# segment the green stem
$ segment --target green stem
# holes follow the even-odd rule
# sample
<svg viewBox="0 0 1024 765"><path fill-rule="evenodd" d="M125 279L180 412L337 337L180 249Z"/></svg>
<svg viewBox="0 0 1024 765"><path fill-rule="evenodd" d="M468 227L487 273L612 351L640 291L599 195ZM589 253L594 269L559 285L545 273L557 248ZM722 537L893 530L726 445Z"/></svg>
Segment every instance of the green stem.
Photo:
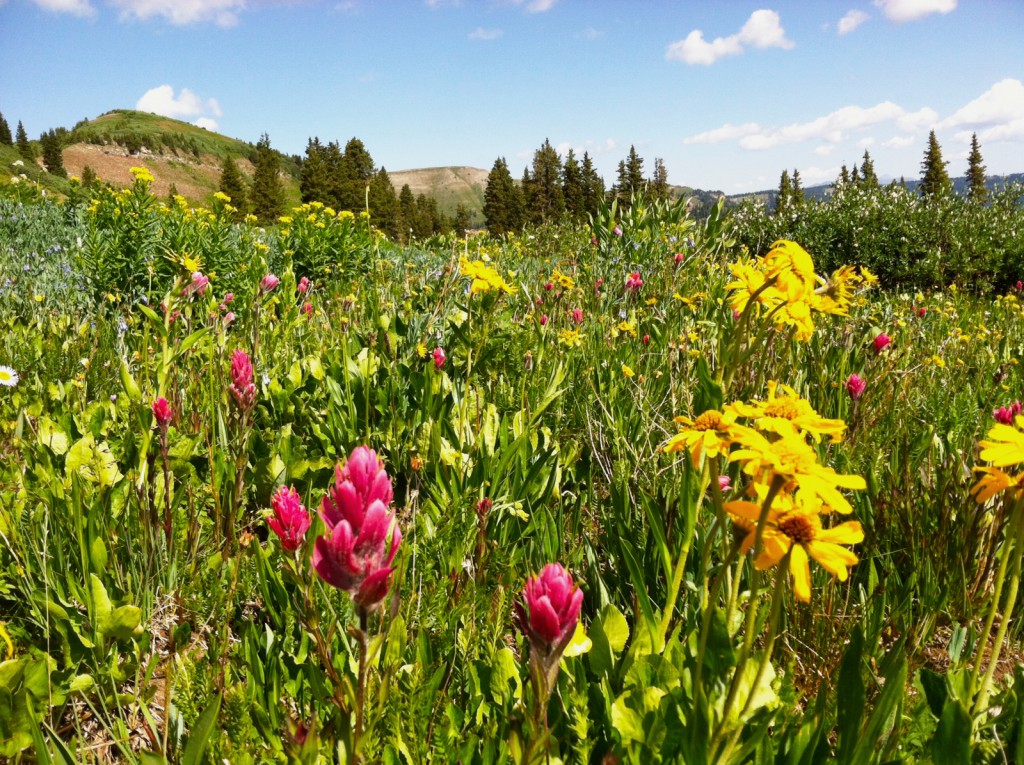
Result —
<svg viewBox="0 0 1024 765"><path fill-rule="evenodd" d="M1022 526L1021 511L1024 498L1017 498L1012 512L1009 525L1012 535L1008 535L989 615L986 621L986 628L982 635L982 640L971 678L971 691L973 692L981 662L981 656L999 605L1001 591L1009 559L1013 557L1010 585L1002 612L999 628L992 647L988 668L974 702L973 715L976 716L986 709L989 690L998 662L1002 647L1016 601L1021 577L1022 561L1022 545L1024 545L1024 526Z"/></svg>
<svg viewBox="0 0 1024 765"><path fill-rule="evenodd" d="M368 674L368 613L365 608L358 607L359 625L357 637L359 645L359 668L358 683L356 695L356 722L353 739L353 762L360 762L359 750L364 726L364 712Z"/></svg>

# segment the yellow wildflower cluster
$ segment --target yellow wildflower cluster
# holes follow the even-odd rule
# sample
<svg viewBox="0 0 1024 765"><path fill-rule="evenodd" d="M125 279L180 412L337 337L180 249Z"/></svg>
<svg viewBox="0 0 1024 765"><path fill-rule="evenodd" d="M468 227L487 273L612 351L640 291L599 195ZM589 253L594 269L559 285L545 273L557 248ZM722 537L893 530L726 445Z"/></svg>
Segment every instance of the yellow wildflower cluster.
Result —
<svg viewBox="0 0 1024 765"><path fill-rule="evenodd" d="M971 490L977 502L983 503L1004 492L1013 491L1013 498L1019 498L1022 484L1024 480L1024 472L1012 476L1001 468L1024 465L1024 416L1016 415L1010 425L1000 421L989 430L987 439L979 442L981 448L980 459L990 462L990 466L974 467L975 472L985 474Z"/></svg>
<svg viewBox="0 0 1024 765"><path fill-rule="evenodd" d="M865 268L855 269L849 265L838 269L827 279L816 275L812 257L797 243L787 240L778 240L764 257L730 266L734 279L727 287L731 292L730 306L738 313L745 312L751 300L779 326L795 327L797 339L808 341L814 332L813 312L847 316L856 288L860 286L868 287L877 283L877 278Z"/></svg>
<svg viewBox="0 0 1024 765"><path fill-rule="evenodd" d="M515 290L501 277L495 269L480 261L471 261L463 256L460 260L460 271L461 275L468 277L472 280L470 290L471 294L484 293L494 290L508 294L514 294Z"/></svg>
<svg viewBox="0 0 1024 765"><path fill-rule="evenodd" d="M809 558L813 558L842 582L848 576L847 568L859 562L856 555L844 547L864 540L860 522L849 521L826 527L822 521L833 513L849 514L853 509L841 489L860 490L867 486L862 476L840 474L818 461L818 454L807 438L816 442L828 435L832 443L840 441L846 427L842 420L824 418L792 388L772 382L767 401L734 402L718 410L709 410L694 418L676 417L682 429L662 446L664 452L687 452L696 468L705 460L722 456L739 465L749 480L741 498L723 504L723 508L745 535L740 547L743 554L755 548L760 524L761 547L754 564L763 571L787 558L795 596L806 603L810 600Z"/></svg>
<svg viewBox="0 0 1024 765"><path fill-rule="evenodd" d="M568 291L575 288L575 282L573 278L565 274L556 268L551 275L550 280L554 286L564 291Z"/></svg>
<svg viewBox="0 0 1024 765"><path fill-rule="evenodd" d="M131 167L130 172L135 179L135 180L149 184L154 183L154 178L151 172L146 167Z"/></svg>

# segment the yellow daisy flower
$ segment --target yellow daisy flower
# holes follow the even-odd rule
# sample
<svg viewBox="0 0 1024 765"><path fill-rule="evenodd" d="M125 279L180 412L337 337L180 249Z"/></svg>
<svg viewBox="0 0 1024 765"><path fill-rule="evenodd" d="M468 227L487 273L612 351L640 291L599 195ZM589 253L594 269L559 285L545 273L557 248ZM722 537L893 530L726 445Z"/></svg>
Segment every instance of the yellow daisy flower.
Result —
<svg viewBox="0 0 1024 765"><path fill-rule="evenodd" d="M821 417L807 400L799 396L793 388L770 380L768 384L768 400L764 402L736 402L729 405L728 409L734 410L738 416L754 419L759 429L781 435L800 432L809 434L817 443L823 435L828 435L832 443L840 442L847 427L844 421L839 419L829 419Z"/></svg>

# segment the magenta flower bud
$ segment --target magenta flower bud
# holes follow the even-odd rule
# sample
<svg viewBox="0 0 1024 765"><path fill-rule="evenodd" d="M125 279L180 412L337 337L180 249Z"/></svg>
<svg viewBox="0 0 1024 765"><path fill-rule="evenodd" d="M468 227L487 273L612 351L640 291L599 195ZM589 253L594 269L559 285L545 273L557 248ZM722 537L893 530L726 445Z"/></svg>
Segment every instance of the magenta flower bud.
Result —
<svg viewBox="0 0 1024 765"><path fill-rule="evenodd" d="M866 389L866 382L857 374L851 374L846 383L846 389L850 396L854 400L858 400Z"/></svg>
<svg viewBox="0 0 1024 765"><path fill-rule="evenodd" d="M240 410L247 411L254 407L257 391L253 379L253 369L251 361L247 353L237 348L232 354L231 367L232 382L229 386L229 390Z"/></svg>
<svg viewBox="0 0 1024 765"><path fill-rule="evenodd" d="M727 475L719 475L718 480L719 486L721 491L725 492L731 490L731 478Z"/></svg>
<svg viewBox="0 0 1024 765"><path fill-rule="evenodd" d="M539 320L541 326L545 326L548 322L548 317L546 314L541 316Z"/></svg>
<svg viewBox="0 0 1024 765"><path fill-rule="evenodd" d="M234 312L228 311L223 317L223 322L225 326L230 325L236 318Z"/></svg>
<svg viewBox="0 0 1024 765"><path fill-rule="evenodd" d="M617 236L622 236L623 232L621 228L622 227L616 226L613 229L613 233Z"/></svg>
<svg viewBox="0 0 1024 765"><path fill-rule="evenodd" d="M648 346L650 342L650 338L649 334L645 334L642 338L642 343L646 346Z"/></svg>
<svg viewBox="0 0 1024 765"><path fill-rule="evenodd" d="M233 303L234 299L234 294L229 292L230 293L226 293L223 300L224 304L229 304Z"/></svg>
<svg viewBox="0 0 1024 765"><path fill-rule="evenodd" d="M584 312L579 308L574 308L571 313L571 318L573 322L578 325L582 323L584 319Z"/></svg>
<svg viewBox="0 0 1024 765"><path fill-rule="evenodd" d="M299 548L311 523L311 518L298 493L294 488L287 488L281 485L272 497L271 504L274 513L272 517L267 518L268 526L278 537L283 548L289 551L293 551Z"/></svg>
<svg viewBox="0 0 1024 765"><path fill-rule="evenodd" d="M1021 291L1024 287L1024 281L1022 281L1018 280L1015 286L1017 291Z"/></svg>
<svg viewBox="0 0 1024 765"><path fill-rule="evenodd" d="M544 289L547 291L551 291L554 287L553 283L549 281L544 285Z"/></svg>
<svg viewBox="0 0 1024 765"><path fill-rule="evenodd" d="M307 319L311 317L313 313L314 309L312 302L306 302L301 309L303 314L305 315Z"/></svg>
<svg viewBox="0 0 1024 765"><path fill-rule="evenodd" d="M595 288L596 290L600 290L603 286L604 285L604 281L603 277L599 277L596 281L595 284Z"/></svg>
<svg viewBox="0 0 1024 765"><path fill-rule="evenodd" d="M300 280L297 286L297 289L300 294L304 294L308 291L310 284L308 278L304 276Z"/></svg>
<svg viewBox="0 0 1024 765"><path fill-rule="evenodd" d="M1004 406L993 409L993 416L996 421L1002 424L1009 425L1013 424L1014 415L1012 409Z"/></svg>
<svg viewBox="0 0 1024 765"><path fill-rule="evenodd" d="M167 428L172 418L173 414L172 409L168 401L164 397L160 397L153 402L152 407L152 411L158 425L163 429Z"/></svg>
<svg viewBox="0 0 1024 765"><path fill-rule="evenodd" d="M319 576L331 586L348 591L358 607L368 612L377 608L389 591L392 565L401 541L401 532L389 507L393 498L392 483L376 453L367 447L361 445L353 451L345 465L336 467L336 480L321 504L320 515L328 530L328 535L316 537L313 554L313 566Z"/></svg>
<svg viewBox="0 0 1024 765"><path fill-rule="evenodd" d="M674 262L676 266L680 265L684 259L684 254L680 252L674 255Z"/></svg>
<svg viewBox="0 0 1024 765"><path fill-rule="evenodd" d="M1024 411L1024 407L1019 400L1013 402L1010 408L1013 415L1015 417L1020 414Z"/></svg>
<svg viewBox="0 0 1024 765"><path fill-rule="evenodd" d="M625 285L626 289L635 292L639 290L643 286L644 282L639 272L635 271L628 274L625 280Z"/></svg>
<svg viewBox="0 0 1024 765"><path fill-rule="evenodd" d="M209 283L209 278L198 271L192 273L191 277L192 281L184 290L185 296L194 295L204 296Z"/></svg>
<svg viewBox="0 0 1024 765"><path fill-rule="evenodd" d="M274 273L267 273L261 280L260 284L261 290L268 293L274 290L279 285L279 279Z"/></svg>
<svg viewBox="0 0 1024 765"><path fill-rule="evenodd" d="M560 563L552 563L544 567L538 576L528 579L523 592L522 601L514 604L520 628L531 641L531 651L537 651L546 667L556 663L572 637L578 621L584 593L575 586L571 577Z"/></svg>
<svg viewBox="0 0 1024 765"><path fill-rule="evenodd" d="M873 343L873 348L875 353L878 354L887 348L891 343L891 339L886 333L881 333L874 338Z"/></svg>
<svg viewBox="0 0 1024 765"><path fill-rule="evenodd" d="M444 365L447 358L445 352L442 347L436 347L432 354L432 357L435 369L440 370Z"/></svg>

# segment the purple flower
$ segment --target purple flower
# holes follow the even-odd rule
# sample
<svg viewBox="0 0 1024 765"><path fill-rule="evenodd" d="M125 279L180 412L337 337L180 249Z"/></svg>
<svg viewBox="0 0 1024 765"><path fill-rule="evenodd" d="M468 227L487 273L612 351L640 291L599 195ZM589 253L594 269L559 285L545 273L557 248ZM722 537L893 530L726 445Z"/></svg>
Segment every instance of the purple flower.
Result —
<svg viewBox="0 0 1024 765"><path fill-rule="evenodd" d="M336 467L336 481L323 500L320 515L328 529L328 535L316 537L313 554L313 566L319 576L330 585L348 591L358 607L368 612L377 608L389 591L393 562L401 541L401 533L389 508L393 498L392 483L376 453L367 447L361 445L353 451L345 465Z"/></svg>
<svg viewBox="0 0 1024 765"><path fill-rule="evenodd" d="M260 284L261 290L268 293L274 290L279 285L279 279L274 273L267 273L261 280Z"/></svg>

